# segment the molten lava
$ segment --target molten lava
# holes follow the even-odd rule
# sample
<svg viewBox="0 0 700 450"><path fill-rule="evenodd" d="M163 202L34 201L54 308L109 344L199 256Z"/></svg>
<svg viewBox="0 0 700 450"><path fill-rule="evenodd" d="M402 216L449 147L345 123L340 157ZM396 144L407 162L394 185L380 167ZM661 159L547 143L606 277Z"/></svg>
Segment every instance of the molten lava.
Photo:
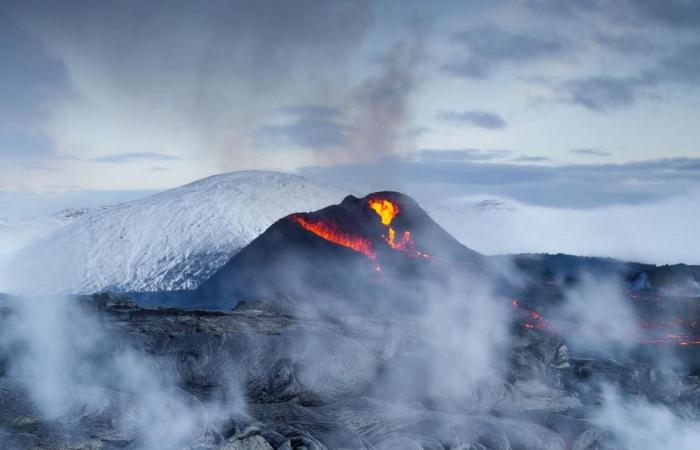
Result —
<svg viewBox="0 0 700 450"><path fill-rule="evenodd" d="M349 233L332 220L327 218L321 219L315 219L305 214L295 214L288 217L307 231L311 232L318 236L335 244L350 248L365 255L375 261L376 257L373 240L358 234ZM410 257L417 257L430 258L427 254L417 251L410 231L403 231L399 239L396 230L390 225L400 210L397 204L389 200L380 198L374 198L368 201L368 207L379 215L382 223L387 229L387 233L380 236L387 242L391 248L398 250ZM377 264L376 271L381 273L381 268Z"/></svg>
<svg viewBox="0 0 700 450"><path fill-rule="evenodd" d="M334 223L327 221L311 221L300 215L294 215L290 217L303 228L333 243L350 248L367 256L373 259L377 256L373 249L371 241L362 237L351 235L340 230Z"/></svg>
<svg viewBox="0 0 700 450"><path fill-rule="evenodd" d="M519 312L522 318L522 322L520 324L523 328L530 329L536 329L553 331L547 321L537 312L523 307L518 300L514 298L511 302L513 309Z"/></svg>
<svg viewBox="0 0 700 450"><path fill-rule="evenodd" d="M390 201L385 199L373 199L369 201L369 207L375 211L381 218L382 224L389 226L395 216L399 213L399 209L397 205Z"/></svg>
<svg viewBox="0 0 700 450"><path fill-rule="evenodd" d="M682 319L677 319L673 321L661 321L655 322L643 321L639 323L641 330L629 330L629 338L644 344L676 344L684 347L700 345L700 335L688 333L688 328L695 329L698 324L696 321L686 321ZM541 314L525 307L514 297L511 302L513 308L521 318L520 326L527 329L535 329L561 335L571 335L573 330L564 330L544 319ZM578 333L593 337L606 338L609 333L605 330L599 330L590 329L586 330L578 330Z"/></svg>
<svg viewBox="0 0 700 450"><path fill-rule="evenodd" d="M397 242L395 229L390 225L400 210L398 206L390 200L374 198L369 200L368 205L373 210L380 216L382 224L388 227L388 235L382 236L393 249L401 251L412 257L430 257L426 254L415 250L415 243L412 238L410 231L404 231Z"/></svg>

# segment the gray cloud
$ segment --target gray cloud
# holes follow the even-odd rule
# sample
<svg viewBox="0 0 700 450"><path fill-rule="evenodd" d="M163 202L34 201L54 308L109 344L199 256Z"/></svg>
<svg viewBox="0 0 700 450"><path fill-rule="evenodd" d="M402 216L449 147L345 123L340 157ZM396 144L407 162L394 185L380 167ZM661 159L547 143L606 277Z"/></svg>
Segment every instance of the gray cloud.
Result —
<svg viewBox="0 0 700 450"><path fill-rule="evenodd" d="M512 160L512 161L517 162L543 162L552 160L549 157L545 156L537 156L523 155L513 159Z"/></svg>
<svg viewBox="0 0 700 450"><path fill-rule="evenodd" d="M57 5L31 1L14 3L13 9L18 17L41 37L54 37L61 48L74 44L84 44L84 38L91 37L90 46L82 48L87 55L97 58L112 70L115 83L140 80L146 85L141 88L158 88L157 82L166 82L168 88L170 79L157 79L154 72L162 74L168 70L185 69L194 62L207 71L201 75L232 75L231 71L245 67L246 79L273 82L297 69L300 62L312 60L319 62L341 50L349 50L365 32L371 20L367 1L348 4L315 0L302 0L292 4L282 0L272 0L263 8L254 0L210 1L205 9L190 3L150 2L146 4L133 0L98 5L88 1L70 1ZM189 75L190 69L180 75ZM169 73L172 78L178 73Z"/></svg>
<svg viewBox="0 0 700 450"><path fill-rule="evenodd" d="M562 37L552 33L514 32L491 25L486 25L462 31L452 38L462 49L466 54L442 67L448 73L454 76L475 79L486 78L499 66L510 63L525 63L537 60L561 56L572 49L570 43Z"/></svg>
<svg viewBox="0 0 700 450"><path fill-rule="evenodd" d="M643 98L659 98L662 92L666 97L669 91L664 89L677 87L696 88L700 79L700 26L700 3L686 0L621 0L611 1L597 0L569 1L547 0L529 0L528 4L535 12L555 15L559 21L567 20L584 42L588 39L600 46L603 52L613 52L635 57L636 61L630 63L624 73L609 72L575 76L567 81L550 81L561 100L599 112L628 108Z"/></svg>
<svg viewBox="0 0 700 450"><path fill-rule="evenodd" d="M26 133L8 130L4 132L0 131L0 160L21 160L42 159L51 156L51 143L46 140L43 136L31 133Z"/></svg>
<svg viewBox="0 0 700 450"><path fill-rule="evenodd" d="M480 110L461 111L460 112L452 111L440 111L436 117L440 120L458 125L469 125L487 129L502 129L506 127L507 123L500 115Z"/></svg>
<svg viewBox="0 0 700 450"><path fill-rule="evenodd" d="M256 137L263 146L293 146L311 149L323 149L342 146L346 144L351 130L348 126L342 124L339 120L344 116L339 109L321 105L296 105L282 108L281 113L292 118L292 122L281 125L268 125L260 127L256 130Z"/></svg>
<svg viewBox="0 0 700 450"><path fill-rule="evenodd" d="M46 167L46 160L53 157L55 149L52 143L43 132L41 125L46 116L46 105L66 95L70 91L64 66L55 58L49 54L40 39L18 26L14 16L5 5L0 5L0 55L2 55L2 70L0 70L0 129L0 160L7 166L38 169Z"/></svg>
<svg viewBox="0 0 700 450"><path fill-rule="evenodd" d="M418 197L430 195L431 186L439 185L441 194L468 195L485 194L506 196L530 204L571 208L586 208L617 204L638 204L654 201L700 188L700 158L681 158L652 160L622 164L549 165L518 164L514 163L432 158L427 159L420 155L414 158L389 158L371 163L322 168L307 167L300 171L307 176L353 187L359 191L370 191L379 188L403 189ZM395 179L392 186L377 183L375 173L386 169L395 166L403 175L403 184L397 185Z"/></svg>
<svg viewBox="0 0 700 450"><path fill-rule="evenodd" d="M696 87L700 81L700 40L684 45L679 48L673 53L662 59L657 75L660 81L671 81Z"/></svg>
<svg viewBox="0 0 700 450"><path fill-rule="evenodd" d="M3 69L0 74L0 131L11 129L27 129L27 123L36 125L37 119L43 116L42 104L53 98L57 92L68 89L67 75L64 67L59 60L50 55L40 39L18 26L15 16L7 8L0 4L0 51Z"/></svg>
<svg viewBox="0 0 700 450"><path fill-rule="evenodd" d="M649 81L636 77L623 77L596 76L571 80L564 83L561 89L564 96L564 101L579 105L594 111L605 111L630 106L636 102L644 87L650 85Z"/></svg>
<svg viewBox="0 0 700 450"><path fill-rule="evenodd" d="M593 38L601 47L614 50L624 54L649 54L653 53L657 50L657 46L645 36L639 33L631 32L614 32L606 31L597 33Z"/></svg>
<svg viewBox="0 0 700 450"><path fill-rule="evenodd" d="M92 158L91 161L103 163L122 163L148 161L168 161L179 160L180 158L175 156L161 153L149 152L138 152L136 153L127 153L106 155L100 157Z"/></svg>
<svg viewBox="0 0 700 450"><path fill-rule="evenodd" d="M693 1L681 0L533 0L528 0L527 4L537 12L553 14L568 17L579 17L585 14L595 14L625 25L641 27L652 25L660 25L675 28L679 27L697 30L697 25L700 20L700 3Z"/></svg>
<svg viewBox="0 0 700 450"><path fill-rule="evenodd" d="M304 104L302 105L290 105L279 109L281 113L293 116L310 118L323 119L329 120L342 118L344 114L340 108L323 105Z"/></svg>
<svg viewBox="0 0 700 450"><path fill-rule="evenodd" d="M348 66L357 60L355 55L373 21L372 5L367 1L351 2L331 2L316 0L258 2L250 0L218 1L207 2L206 7L189 2L139 2L132 0L99 4L87 1L70 1L59 4L30 1L7 4L17 27L28 31L34 40L46 46L50 55L68 75L68 82L77 95L55 103L49 111L56 125L48 127L50 138L62 145L85 149L86 153L121 153L135 147L156 151L166 148L178 154L206 150L212 160L252 161L259 155L247 146L250 132L266 120L269 109L285 103L314 102L316 97L342 100L357 81ZM26 64L17 77L45 72L48 79L54 72L37 63L32 71ZM110 115L114 120L99 120L101 115Z"/></svg>
<svg viewBox="0 0 700 450"><path fill-rule="evenodd" d="M422 149L415 152L415 159L422 161L439 161L443 162L452 161L488 161L498 159L502 159L510 156L514 153L509 150L493 150L471 149Z"/></svg>
<svg viewBox="0 0 700 450"><path fill-rule="evenodd" d="M641 71L635 76L612 76L604 75L573 79L560 84L558 88L564 100L595 111L607 111L631 106L641 97L653 95L655 89L665 86L681 86L693 89L697 88L700 81L700 40L677 47L669 54L663 56L656 60L651 67Z"/></svg>
<svg viewBox="0 0 700 450"><path fill-rule="evenodd" d="M697 1L679 0L627 0L625 3L631 14L635 14L648 20L667 25L671 27L686 27L697 30L700 22L700 5Z"/></svg>
<svg viewBox="0 0 700 450"><path fill-rule="evenodd" d="M569 151L574 154L590 156L606 157L611 155L610 152L597 149L587 148L583 148L579 149L573 149Z"/></svg>
<svg viewBox="0 0 700 450"><path fill-rule="evenodd" d="M160 166L154 166L150 167L149 171L154 172L168 172L173 170L171 169Z"/></svg>
<svg viewBox="0 0 700 450"><path fill-rule="evenodd" d="M583 0L579 1L575 0L526 0L525 4L537 13L544 13L563 17L574 16L583 11L595 10L599 5L601 1L593 0Z"/></svg>

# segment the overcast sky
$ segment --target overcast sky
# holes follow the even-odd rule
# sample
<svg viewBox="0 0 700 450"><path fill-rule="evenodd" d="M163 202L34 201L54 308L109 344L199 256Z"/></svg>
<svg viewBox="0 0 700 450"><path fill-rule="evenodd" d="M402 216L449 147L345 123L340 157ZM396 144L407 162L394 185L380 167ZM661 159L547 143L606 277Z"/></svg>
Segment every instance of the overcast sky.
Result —
<svg viewBox="0 0 700 450"><path fill-rule="evenodd" d="M399 189L409 184L446 185L455 193L494 193L528 203L582 208L616 203L641 203L698 190L700 179L700 2L677 0L385 1L185 1L43 2L6 0L0 5L0 205L7 210L23 202L71 198L75 201L110 201L175 186L215 173L245 169L268 169L302 173L320 178Z"/></svg>

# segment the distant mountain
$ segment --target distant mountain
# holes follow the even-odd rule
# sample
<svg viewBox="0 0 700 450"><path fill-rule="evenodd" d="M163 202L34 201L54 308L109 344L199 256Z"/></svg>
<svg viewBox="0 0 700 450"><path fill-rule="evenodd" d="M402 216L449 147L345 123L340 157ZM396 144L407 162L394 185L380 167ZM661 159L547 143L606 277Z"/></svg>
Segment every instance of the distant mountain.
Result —
<svg viewBox="0 0 700 450"><path fill-rule="evenodd" d="M144 199L86 212L71 210L64 214L69 223L45 229L41 237L19 251L11 262L10 282L0 290L87 293L107 290L122 291L139 291L192 289L222 266L233 255L281 217L295 211L312 211L339 201L348 193L340 189L312 182L302 177L275 172L245 171L212 176Z"/></svg>

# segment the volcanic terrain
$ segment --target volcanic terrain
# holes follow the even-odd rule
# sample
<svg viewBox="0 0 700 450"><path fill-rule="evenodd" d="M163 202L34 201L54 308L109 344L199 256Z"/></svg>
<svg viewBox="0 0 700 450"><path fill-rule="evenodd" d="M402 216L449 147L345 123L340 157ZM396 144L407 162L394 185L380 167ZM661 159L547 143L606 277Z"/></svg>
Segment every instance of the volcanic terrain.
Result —
<svg viewBox="0 0 700 450"><path fill-rule="evenodd" d="M698 267L661 267L563 255L484 256L460 244L431 219L411 198L396 192L376 192L361 198L347 196L341 203L310 213L293 213L278 220L234 256L196 290L125 295L105 294L71 298L51 309L31 298L1 297L0 396L0 440L1 448L261 449L494 449L631 449L615 422L603 420L609 408L624 409L636 401L681 423L700 419L700 386L697 362ZM57 385L43 379L48 372L62 374ZM30 334L24 322L37 325Z"/></svg>

